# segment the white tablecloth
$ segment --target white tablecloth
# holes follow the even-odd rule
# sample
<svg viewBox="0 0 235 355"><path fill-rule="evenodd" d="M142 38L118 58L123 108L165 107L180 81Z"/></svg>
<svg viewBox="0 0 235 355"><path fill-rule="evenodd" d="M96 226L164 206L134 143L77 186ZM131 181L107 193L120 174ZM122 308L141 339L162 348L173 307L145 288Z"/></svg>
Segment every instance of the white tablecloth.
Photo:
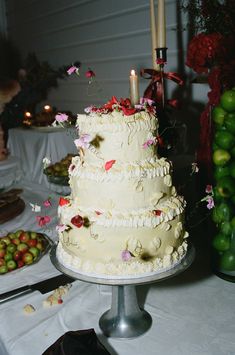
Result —
<svg viewBox="0 0 235 355"><path fill-rule="evenodd" d="M34 129L14 128L9 130L8 147L12 156L20 157L22 164L22 168L24 175L27 180L42 184L46 187L53 189L59 193L63 193L63 189L57 185L53 186L48 182L47 178L43 173L43 158L48 157L52 163L56 163L67 155L68 153L77 154L77 149L74 142L77 136L77 130L74 128L67 128L54 131L46 131Z"/></svg>
<svg viewBox="0 0 235 355"><path fill-rule="evenodd" d="M13 184L21 180L22 176L21 162L20 158L11 156L8 156L6 160L0 161L0 189L4 189L9 187Z"/></svg>
<svg viewBox="0 0 235 355"><path fill-rule="evenodd" d="M136 287L140 304L151 314L153 321L151 329L142 336L131 340L120 340L104 337L98 325L100 316L111 306L111 287L95 285L79 281L74 282L63 304L46 309L42 307L42 302L49 294L42 295L38 291L1 305L0 340L0 355L40 355L57 339L68 330L74 330L94 328L100 339L112 355L169 355L235 355L235 316L234 312L235 304L235 289L234 284L223 280L211 274L208 259L208 251L203 249L205 236L201 234L194 241L197 251L196 259L192 266L185 272L171 279L154 284ZM0 276L0 294L13 288L41 280L59 274L51 263L48 256L44 256L39 263L19 271L17 275L13 273L5 276ZM23 198L27 202L32 201L39 202L47 198L49 192L52 197L52 207L49 212L54 218L47 231L53 240L57 240L54 228L56 224L56 209L58 197L50 192L32 184L24 188ZM12 221L1 225L1 229L14 230L24 227L31 229L35 227L35 216L28 205L23 214ZM28 303L33 305L36 309L35 313L28 315L24 315L23 308Z"/></svg>

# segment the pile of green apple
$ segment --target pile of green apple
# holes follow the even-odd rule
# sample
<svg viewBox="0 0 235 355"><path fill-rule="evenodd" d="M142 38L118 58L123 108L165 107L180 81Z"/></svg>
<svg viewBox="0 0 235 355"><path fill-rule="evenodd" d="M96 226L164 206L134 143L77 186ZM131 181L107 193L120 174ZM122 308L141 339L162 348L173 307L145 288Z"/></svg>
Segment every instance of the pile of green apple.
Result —
<svg viewBox="0 0 235 355"><path fill-rule="evenodd" d="M213 158L214 192L215 207L213 210L213 214L212 218L215 223L217 228L217 232L212 241L218 266L220 270L227 271L235 271L235 88L231 90L227 90L221 95L219 104L213 109L212 114L214 125Z"/></svg>
<svg viewBox="0 0 235 355"><path fill-rule="evenodd" d="M0 238L0 274L5 274L9 272L27 265L33 264L38 259L48 246L48 241L43 234L36 232L31 231L17 230L19 231L9 233L6 235Z"/></svg>
<svg viewBox="0 0 235 355"><path fill-rule="evenodd" d="M75 155L71 154L66 154L68 155L59 161L47 167L46 167L44 171L46 175L50 176L61 177L68 177L68 169L71 163L72 159Z"/></svg>

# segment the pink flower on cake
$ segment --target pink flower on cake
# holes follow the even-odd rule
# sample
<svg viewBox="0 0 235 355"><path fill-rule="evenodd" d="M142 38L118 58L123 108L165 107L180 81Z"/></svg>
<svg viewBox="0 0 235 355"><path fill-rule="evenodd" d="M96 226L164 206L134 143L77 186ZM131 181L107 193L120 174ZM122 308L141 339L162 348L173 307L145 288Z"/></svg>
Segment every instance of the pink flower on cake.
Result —
<svg viewBox="0 0 235 355"><path fill-rule="evenodd" d="M64 122L68 120L68 115L64 113L58 113L57 115L56 113L55 119L56 121L60 123L60 122Z"/></svg>
<svg viewBox="0 0 235 355"><path fill-rule="evenodd" d="M84 110L84 112L88 114L92 112L94 107L95 106L88 106L90 107L86 107Z"/></svg>
<svg viewBox="0 0 235 355"><path fill-rule="evenodd" d="M60 224L56 226L56 230L59 232L64 232L67 228L67 226L63 224Z"/></svg>
<svg viewBox="0 0 235 355"><path fill-rule="evenodd" d="M123 250L121 254L122 259L123 261L127 261L131 259L131 257L132 257L130 252L127 250Z"/></svg>
<svg viewBox="0 0 235 355"><path fill-rule="evenodd" d="M68 204L71 202L67 199L62 197L60 197L59 202L59 206L63 206Z"/></svg>
<svg viewBox="0 0 235 355"><path fill-rule="evenodd" d="M157 141L156 138L152 138L154 139L149 139L141 146L145 149L153 145L156 145Z"/></svg>
<svg viewBox="0 0 235 355"><path fill-rule="evenodd" d="M105 163L105 170L107 171L111 169L114 164L115 164L116 160L111 160Z"/></svg>
<svg viewBox="0 0 235 355"><path fill-rule="evenodd" d="M70 75L74 73L77 73L75 74L79 75L79 68L73 65L73 66L70 67L67 71L68 75Z"/></svg>
<svg viewBox="0 0 235 355"><path fill-rule="evenodd" d="M89 148L91 140L92 140L91 136L88 134L84 134L79 137L81 138L76 139L74 142L77 148L81 148L86 149L84 148Z"/></svg>
<svg viewBox="0 0 235 355"><path fill-rule="evenodd" d="M50 223L51 219L51 217L49 216L36 216L36 220L39 226L41 226L41 227L49 223Z"/></svg>

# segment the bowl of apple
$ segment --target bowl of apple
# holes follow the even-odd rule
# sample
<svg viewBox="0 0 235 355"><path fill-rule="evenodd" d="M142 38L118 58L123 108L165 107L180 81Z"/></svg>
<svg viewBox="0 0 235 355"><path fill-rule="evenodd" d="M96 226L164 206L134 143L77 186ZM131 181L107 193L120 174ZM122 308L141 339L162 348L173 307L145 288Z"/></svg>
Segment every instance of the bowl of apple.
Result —
<svg viewBox="0 0 235 355"><path fill-rule="evenodd" d="M39 261L49 250L53 243L46 235L38 232L32 231L19 230L15 232L10 232L0 237L0 275L6 274L10 272L18 270L24 267L29 266Z"/></svg>
<svg viewBox="0 0 235 355"><path fill-rule="evenodd" d="M64 186L68 186L69 184L69 176L68 169L71 163L72 158L76 155L73 154L67 154L64 158L59 161L55 163L50 165L44 169L44 173L47 177L48 182L54 184Z"/></svg>

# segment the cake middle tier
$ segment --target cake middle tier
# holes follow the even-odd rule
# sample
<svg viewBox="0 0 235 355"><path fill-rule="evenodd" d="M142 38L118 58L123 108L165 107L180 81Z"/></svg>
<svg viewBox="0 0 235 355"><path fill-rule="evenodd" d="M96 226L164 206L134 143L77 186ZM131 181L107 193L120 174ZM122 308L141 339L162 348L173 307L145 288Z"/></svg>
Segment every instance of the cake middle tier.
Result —
<svg viewBox="0 0 235 355"><path fill-rule="evenodd" d="M171 165L165 158L157 159L157 157L151 159L129 164L115 163L109 171L106 171L102 165L98 166L87 164L80 161L79 157L74 157L70 169L70 176L71 196L78 204L87 208L91 207L100 211L113 210L128 210L146 208L150 208L154 209L157 204L176 194L174 186L172 186Z"/></svg>

